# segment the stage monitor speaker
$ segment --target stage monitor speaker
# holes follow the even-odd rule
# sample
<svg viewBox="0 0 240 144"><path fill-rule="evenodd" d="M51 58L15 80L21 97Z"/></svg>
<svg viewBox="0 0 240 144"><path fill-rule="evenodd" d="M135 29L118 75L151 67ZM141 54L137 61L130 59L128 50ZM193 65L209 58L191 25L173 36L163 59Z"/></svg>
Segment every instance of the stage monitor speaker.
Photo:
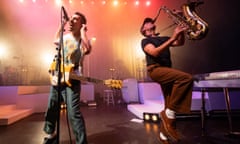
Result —
<svg viewBox="0 0 240 144"><path fill-rule="evenodd" d="M124 102L129 103L135 102L139 102L138 95L138 84L137 80L133 78L131 78L123 80L123 85L121 91L122 91L122 95Z"/></svg>

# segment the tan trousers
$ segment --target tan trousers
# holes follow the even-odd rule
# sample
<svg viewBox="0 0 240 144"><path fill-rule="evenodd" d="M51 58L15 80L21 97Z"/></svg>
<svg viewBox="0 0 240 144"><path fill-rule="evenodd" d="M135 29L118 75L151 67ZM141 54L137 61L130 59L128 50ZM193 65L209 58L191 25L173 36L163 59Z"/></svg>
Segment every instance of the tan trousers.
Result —
<svg viewBox="0 0 240 144"><path fill-rule="evenodd" d="M164 67L158 66L160 67L156 67L150 71L148 73L151 79L156 82L159 83L163 91L164 95L165 104L165 108L168 108L178 113L189 113L191 109L192 93L193 84L193 80L192 75L172 68Z"/></svg>

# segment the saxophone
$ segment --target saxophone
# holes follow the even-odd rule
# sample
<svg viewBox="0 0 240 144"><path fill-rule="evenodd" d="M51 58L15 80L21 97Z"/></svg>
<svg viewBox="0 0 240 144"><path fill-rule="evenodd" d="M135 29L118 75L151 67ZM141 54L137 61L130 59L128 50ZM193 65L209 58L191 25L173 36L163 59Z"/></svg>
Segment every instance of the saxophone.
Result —
<svg viewBox="0 0 240 144"><path fill-rule="evenodd" d="M189 28L185 31L186 33L186 35L189 40L198 40L202 39L207 35L208 31L208 24L202 19L198 16L195 10L195 6L196 8L199 4L203 4L200 2L190 2L192 3L183 4L181 8L182 8L182 14L174 12L165 6L163 6L159 9L162 10L169 15L169 16L173 21L175 24L179 25L183 25L187 27Z"/></svg>

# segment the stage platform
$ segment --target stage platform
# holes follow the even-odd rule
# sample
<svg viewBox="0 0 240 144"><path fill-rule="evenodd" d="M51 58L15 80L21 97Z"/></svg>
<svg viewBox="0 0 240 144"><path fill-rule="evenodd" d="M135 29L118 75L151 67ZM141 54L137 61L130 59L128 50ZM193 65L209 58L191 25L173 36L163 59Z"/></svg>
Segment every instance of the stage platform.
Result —
<svg viewBox="0 0 240 144"><path fill-rule="evenodd" d="M132 112L137 118L142 119L143 119L143 113L155 113L153 114L160 113L164 108L164 103L163 94L160 85L154 82L145 82L143 83L137 83L138 91L138 96L139 98L135 98L135 101L129 102L127 106L128 111ZM195 111L194 112L202 110L201 109L201 92L197 91L193 91L192 102L191 111ZM208 111L211 109L208 97L208 93L207 92L205 97L206 107L206 111ZM126 88L125 86L125 92L122 94L126 94ZM123 97L129 96L127 95L123 95ZM140 101L136 101L136 99L137 99ZM128 90L131 91L131 90L132 89ZM127 99L129 98L124 98Z"/></svg>
<svg viewBox="0 0 240 144"><path fill-rule="evenodd" d="M11 105L0 105L0 126L3 125L9 125L26 117L31 116L29 115L33 114L33 110L31 109L20 109L15 106L17 105L13 105L13 104Z"/></svg>
<svg viewBox="0 0 240 144"><path fill-rule="evenodd" d="M127 107L128 111L132 112L135 115L140 119L143 119L143 113L160 113L164 108L164 104L162 100L147 100L146 99L145 104L128 104Z"/></svg>

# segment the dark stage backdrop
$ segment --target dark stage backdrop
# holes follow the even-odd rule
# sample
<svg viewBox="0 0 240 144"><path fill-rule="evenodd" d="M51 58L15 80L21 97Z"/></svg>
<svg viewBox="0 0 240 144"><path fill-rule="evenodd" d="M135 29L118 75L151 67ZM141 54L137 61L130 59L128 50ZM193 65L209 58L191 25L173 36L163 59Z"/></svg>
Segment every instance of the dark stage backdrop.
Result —
<svg viewBox="0 0 240 144"><path fill-rule="evenodd" d="M200 8L200 15L203 19L207 21L209 25L209 30L208 34L205 39L198 42L196 41L188 41L186 44L186 49L176 50L176 58L174 58L175 67L185 70L194 74L197 73L205 73L219 71L240 70L240 66L239 57L240 56L238 44L239 40L238 36L240 31L240 28L238 23L240 18L238 13L239 7L236 0L229 1L223 0L205 0L203 5L199 6ZM178 52L182 50L185 52Z"/></svg>

